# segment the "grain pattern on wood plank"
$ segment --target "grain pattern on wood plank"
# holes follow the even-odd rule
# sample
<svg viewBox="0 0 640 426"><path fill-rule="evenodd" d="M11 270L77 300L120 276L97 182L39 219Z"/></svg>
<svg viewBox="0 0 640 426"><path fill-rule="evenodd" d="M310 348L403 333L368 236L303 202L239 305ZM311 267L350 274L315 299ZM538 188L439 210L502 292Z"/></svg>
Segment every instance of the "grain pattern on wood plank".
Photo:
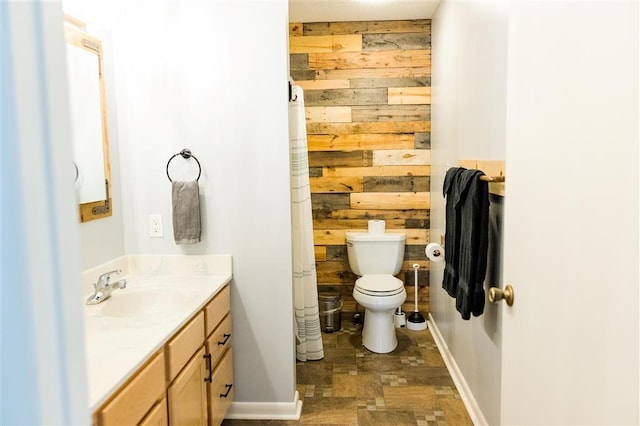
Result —
<svg viewBox="0 0 640 426"><path fill-rule="evenodd" d="M407 293L407 302L415 302L415 289L413 285L413 279L408 280L404 277L400 279L403 280L403 284ZM418 296L418 302L428 300L429 294L428 289L429 289L428 285L423 285L424 280L419 277ZM403 270L402 275L406 272L414 273L413 268L408 268L410 269ZM422 268L418 272L423 273ZM412 311L414 310L413 305L410 310Z"/></svg>
<svg viewBox="0 0 640 426"><path fill-rule="evenodd" d="M310 188L312 193L338 193L363 192L363 177L319 177L317 178L310 178Z"/></svg>
<svg viewBox="0 0 640 426"><path fill-rule="evenodd" d="M314 252L315 260L318 261L323 261L327 260L327 247L325 246L314 246Z"/></svg>
<svg viewBox="0 0 640 426"><path fill-rule="evenodd" d="M334 229L330 230L328 229L314 230L313 232L315 245L342 245L346 244L346 232L355 232L364 233L368 232L366 227L361 229ZM389 229L385 232L394 233L401 233L406 235L406 244L414 245L421 244L425 244L428 240L429 231L421 229Z"/></svg>
<svg viewBox="0 0 640 426"><path fill-rule="evenodd" d="M431 50L412 50L410 51L391 51L354 53L350 52L340 53L309 53L309 68L318 70L321 69L350 69L373 68L414 67L431 67Z"/></svg>
<svg viewBox="0 0 640 426"><path fill-rule="evenodd" d="M426 270L430 270L430 261L426 257L424 250L422 248L422 258L413 259L407 258L403 261L401 269L404 270L413 270L412 265L416 263L420 265L420 267ZM420 246L415 245L405 246L405 252L409 248L415 248L416 250L420 250Z"/></svg>
<svg viewBox="0 0 640 426"><path fill-rule="evenodd" d="M419 20L400 20L378 21L356 21L334 22L316 22L303 24L303 35L310 35L354 34L381 33L430 32L431 20L425 19Z"/></svg>
<svg viewBox="0 0 640 426"><path fill-rule="evenodd" d="M289 61L291 70L308 70L308 54L291 54L289 57ZM294 80L296 79L294 76Z"/></svg>
<svg viewBox="0 0 640 426"><path fill-rule="evenodd" d="M407 238L405 242L407 246L411 245L415 245L426 244L429 240L429 229L388 229L384 231L392 234L404 234ZM353 232L367 232L367 228L360 229L349 229L348 231ZM332 232L337 233L341 230L337 229ZM347 231L347 230L345 230L345 236ZM341 244L345 244L344 242Z"/></svg>
<svg viewBox="0 0 640 426"><path fill-rule="evenodd" d="M307 134L342 134L365 133L403 133L426 132L430 132L431 125L431 121L409 121L405 122L364 122L342 123L307 123Z"/></svg>
<svg viewBox="0 0 640 426"><path fill-rule="evenodd" d="M405 222L404 227L407 228L416 228L429 229L430 227L430 220L431 219L428 218L424 219L406 219Z"/></svg>
<svg viewBox="0 0 640 426"><path fill-rule="evenodd" d="M431 78L422 76L423 77L403 77L359 78L354 78L348 79L351 88L365 88L388 87L427 87L431 86Z"/></svg>
<svg viewBox="0 0 640 426"><path fill-rule="evenodd" d="M422 268L418 270L418 283L419 287L428 287L429 283L429 270L423 269ZM404 284L413 288L415 281L415 274L414 270L408 270L404 272Z"/></svg>
<svg viewBox="0 0 640 426"><path fill-rule="evenodd" d="M383 166L361 167L324 167L322 174L324 176L430 176L431 172L431 167L427 165L411 166L413 165L404 165L400 166Z"/></svg>
<svg viewBox="0 0 640 426"><path fill-rule="evenodd" d="M346 229L339 229L335 230L327 229L314 229L313 232L315 245L342 245L346 243L345 235L347 231Z"/></svg>
<svg viewBox="0 0 640 426"><path fill-rule="evenodd" d="M349 194L315 194L311 193L312 209L313 217L329 217L332 211L336 210L349 209L350 207L350 199Z"/></svg>
<svg viewBox="0 0 640 426"><path fill-rule="evenodd" d="M308 151L345 151L362 150L385 149L412 149L414 145L413 135L409 134L349 134L345 135L308 135Z"/></svg>
<svg viewBox="0 0 640 426"><path fill-rule="evenodd" d="M390 192L388 193L350 193L351 209L403 209L430 209L430 192Z"/></svg>
<svg viewBox="0 0 640 426"><path fill-rule="evenodd" d="M424 247L414 246L407 246L405 249L404 256L404 260L407 261L418 259L423 259L427 260Z"/></svg>
<svg viewBox="0 0 640 426"><path fill-rule="evenodd" d="M290 23L289 26L289 35L292 36L303 36L303 24L301 23Z"/></svg>
<svg viewBox="0 0 640 426"><path fill-rule="evenodd" d="M292 78L296 81L303 80L313 80L314 77L315 79L315 72L314 70L304 69L292 69L294 68L290 69L290 74Z"/></svg>
<svg viewBox="0 0 640 426"><path fill-rule="evenodd" d="M342 79L338 80L295 80L296 85L300 86L304 90L316 90L333 89L350 88L351 86L349 79Z"/></svg>
<svg viewBox="0 0 640 426"><path fill-rule="evenodd" d="M321 167L310 167L309 170L309 177L319 177L323 176L323 168Z"/></svg>
<svg viewBox="0 0 640 426"><path fill-rule="evenodd" d="M388 103L391 105L424 104L431 104L431 87L402 87L400 88L388 88Z"/></svg>
<svg viewBox="0 0 640 426"><path fill-rule="evenodd" d="M385 122L390 121L394 122L405 121L430 121L430 105L382 105L380 106L354 106L352 109L352 121L359 122Z"/></svg>
<svg viewBox="0 0 640 426"><path fill-rule="evenodd" d="M408 77L431 77L431 66L425 67L405 67L383 68L357 69L340 69L318 70L314 70L314 77L309 79L323 80L328 79L330 80L341 79L393 78Z"/></svg>
<svg viewBox="0 0 640 426"><path fill-rule="evenodd" d="M330 218L335 219L379 219L384 220L409 219L413 219L417 220L422 218L429 217L430 210L424 209L396 210L378 210L374 209L364 210L348 210L338 209L331 212Z"/></svg>
<svg viewBox="0 0 640 426"><path fill-rule="evenodd" d="M314 228L319 230L324 229L367 229L369 219L363 219L318 219L313 221ZM386 229L404 229L405 219L386 219L385 222Z"/></svg>
<svg viewBox="0 0 640 426"><path fill-rule="evenodd" d="M377 166L396 165L426 165L430 163L430 150L377 150L373 152L373 165Z"/></svg>
<svg viewBox="0 0 640 426"><path fill-rule="evenodd" d="M377 34L367 34L362 36L362 51L376 51L399 50L410 50L431 49L431 40L430 33L426 32L413 32L411 33L399 33Z"/></svg>
<svg viewBox="0 0 640 426"><path fill-rule="evenodd" d="M317 263L316 271L319 273L325 273L340 272L349 271L349 266L342 260L337 261L326 261Z"/></svg>
<svg viewBox="0 0 640 426"><path fill-rule="evenodd" d="M358 277L350 271L341 271L337 272L316 272L317 280L318 284L327 283L333 284L337 283L348 284L353 284Z"/></svg>
<svg viewBox="0 0 640 426"><path fill-rule="evenodd" d="M372 164L372 151L313 151L308 153L309 166L312 167L326 166L343 167L355 167L368 166Z"/></svg>
<svg viewBox="0 0 640 426"><path fill-rule="evenodd" d="M315 90L304 91L305 106L342 106L387 104L387 88L374 88L372 89L337 89Z"/></svg>
<svg viewBox="0 0 640 426"><path fill-rule="evenodd" d="M415 138L415 143L414 147L417 149L430 149L430 132L417 132L414 134Z"/></svg>
<svg viewBox="0 0 640 426"><path fill-rule="evenodd" d="M307 122L352 122L351 107L305 107L305 115Z"/></svg>
<svg viewBox="0 0 640 426"><path fill-rule="evenodd" d="M351 34L349 35L331 35L313 36L291 37L289 41L289 48L291 53L308 53L331 52L362 52L362 35L358 34Z"/></svg>
<svg viewBox="0 0 640 426"><path fill-rule="evenodd" d="M405 176L387 177L369 176L363 178L363 192L426 192L430 191L430 177L426 176Z"/></svg>
<svg viewBox="0 0 640 426"><path fill-rule="evenodd" d="M327 260L339 260L347 258L347 254L346 245L330 245L328 246L322 246L326 248L326 256Z"/></svg>

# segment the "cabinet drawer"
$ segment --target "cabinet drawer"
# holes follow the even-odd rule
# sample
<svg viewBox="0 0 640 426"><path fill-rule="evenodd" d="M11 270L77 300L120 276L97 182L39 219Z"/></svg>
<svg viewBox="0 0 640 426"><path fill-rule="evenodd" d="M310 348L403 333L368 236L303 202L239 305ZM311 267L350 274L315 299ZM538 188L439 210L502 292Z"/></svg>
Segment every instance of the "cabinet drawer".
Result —
<svg viewBox="0 0 640 426"><path fill-rule="evenodd" d="M154 407L147 415L138 426L165 426L168 424L167 405L166 397L159 402Z"/></svg>
<svg viewBox="0 0 640 426"><path fill-rule="evenodd" d="M116 397L103 408L97 415L97 421L98 425L114 425L137 424L149 410L155 402L159 400L166 388L165 375L165 359L163 354L159 353L137 374L133 378L128 384L117 393Z"/></svg>
<svg viewBox="0 0 640 426"><path fill-rule="evenodd" d="M203 344L205 336L204 331L204 313L201 311L166 345L167 365L167 375L169 383L174 379L186 363Z"/></svg>
<svg viewBox="0 0 640 426"><path fill-rule="evenodd" d="M226 349L230 347L232 342L232 329L231 316L229 313L222 321L214 331L207 339L207 348L208 352L211 356L211 365L215 367Z"/></svg>
<svg viewBox="0 0 640 426"><path fill-rule="evenodd" d="M230 309L230 289L228 285L223 288L205 308L206 316L206 336L208 336L216 327L222 319L226 316Z"/></svg>
<svg viewBox="0 0 640 426"><path fill-rule="evenodd" d="M221 424L232 401L234 393L233 382L233 352L231 347L224 355L218 366L214 369L212 382L208 386L209 413L210 425L219 425Z"/></svg>

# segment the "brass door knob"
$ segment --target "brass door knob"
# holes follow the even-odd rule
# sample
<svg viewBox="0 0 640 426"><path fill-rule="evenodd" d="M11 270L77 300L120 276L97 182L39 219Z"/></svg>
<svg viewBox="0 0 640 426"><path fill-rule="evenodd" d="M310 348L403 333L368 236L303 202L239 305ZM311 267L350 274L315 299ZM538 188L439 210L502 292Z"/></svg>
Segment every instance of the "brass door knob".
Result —
<svg viewBox="0 0 640 426"><path fill-rule="evenodd" d="M507 285L503 290L499 288L495 287L491 287L489 290L489 294L488 298L491 303L497 303L502 300L506 302L508 306L512 306L514 301L514 291L512 285Z"/></svg>

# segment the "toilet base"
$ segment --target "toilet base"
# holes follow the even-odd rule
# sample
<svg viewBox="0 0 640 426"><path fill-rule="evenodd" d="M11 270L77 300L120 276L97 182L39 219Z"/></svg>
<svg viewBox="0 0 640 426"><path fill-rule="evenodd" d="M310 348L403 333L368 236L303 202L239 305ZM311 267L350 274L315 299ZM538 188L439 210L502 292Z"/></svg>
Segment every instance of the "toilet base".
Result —
<svg viewBox="0 0 640 426"><path fill-rule="evenodd" d="M376 353L387 353L391 352L397 347L398 343L393 317L394 313L393 309L386 311L376 311L366 309L364 319L364 324L362 330L362 344L369 350Z"/></svg>

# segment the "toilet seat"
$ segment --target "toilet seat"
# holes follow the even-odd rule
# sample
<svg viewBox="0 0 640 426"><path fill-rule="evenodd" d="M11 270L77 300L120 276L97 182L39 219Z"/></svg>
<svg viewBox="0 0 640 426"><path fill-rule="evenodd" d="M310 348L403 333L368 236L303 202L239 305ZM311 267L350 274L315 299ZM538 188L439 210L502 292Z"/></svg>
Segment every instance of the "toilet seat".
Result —
<svg viewBox="0 0 640 426"><path fill-rule="evenodd" d="M402 281L392 275L386 274L368 274L370 275L365 275L356 280L354 290L366 295L379 297L392 296L404 292L404 286Z"/></svg>

